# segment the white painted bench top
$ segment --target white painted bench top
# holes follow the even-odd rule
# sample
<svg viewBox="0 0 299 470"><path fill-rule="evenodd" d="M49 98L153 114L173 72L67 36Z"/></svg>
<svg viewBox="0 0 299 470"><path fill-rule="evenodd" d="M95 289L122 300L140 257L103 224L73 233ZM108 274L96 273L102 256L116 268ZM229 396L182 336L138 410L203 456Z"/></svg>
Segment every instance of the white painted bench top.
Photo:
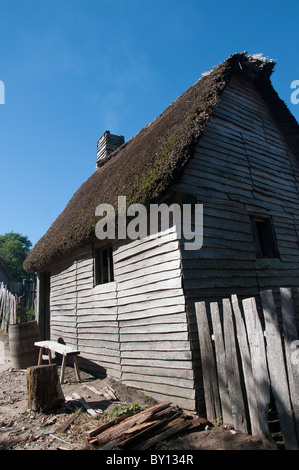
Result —
<svg viewBox="0 0 299 470"><path fill-rule="evenodd" d="M50 364L52 363L51 350L63 356L61 371L60 380L61 383L64 383L64 379L66 360L67 355L73 357L74 366L77 379L79 382L81 381L77 358L77 356L81 352L69 346L53 341L48 340L44 341L35 342L34 345L40 348L39 352L38 365L42 365L43 350L44 348L48 350L48 359Z"/></svg>
<svg viewBox="0 0 299 470"><path fill-rule="evenodd" d="M49 349L56 352L56 353L64 355L73 355L80 354L80 351L73 348L69 346L53 341L41 341L33 343L37 346L43 348Z"/></svg>

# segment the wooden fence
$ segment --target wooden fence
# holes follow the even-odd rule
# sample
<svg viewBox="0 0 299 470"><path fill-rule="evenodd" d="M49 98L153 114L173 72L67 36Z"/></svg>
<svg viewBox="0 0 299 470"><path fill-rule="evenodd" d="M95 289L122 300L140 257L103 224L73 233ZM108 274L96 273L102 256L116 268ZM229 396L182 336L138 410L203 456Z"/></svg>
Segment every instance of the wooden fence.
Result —
<svg viewBox="0 0 299 470"><path fill-rule="evenodd" d="M0 285L0 329L7 333L9 325L17 322L17 300L16 296L11 293L8 289L7 286L2 283Z"/></svg>
<svg viewBox="0 0 299 470"><path fill-rule="evenodd" d="M9 290L12 294L16 294L18 296L22 296L24 300L24 307L34 308L35 306L36 290L36 282L34 281L28 281L25 279L21 282L9 282L8 281L7 286Z"/></svg>
<svg viewBox="0 0 299 470"><path fill-rule="evenodd" d="M269 429L269 401L274 399L285 448L298 450L299 444L299 362L296 348L299 344L295 318L294 302L291 288L281 288L279 316L272 289L260 292L261 307L260 315L255 297L239 301L236 295L223 299L221 303L213 302L208 305L204 302L197 302L195 305L203 372L203 378L207 417L211 421L222 418L224 424L230 425L239 431L253 434L264 441L273 442Z"/></svg>

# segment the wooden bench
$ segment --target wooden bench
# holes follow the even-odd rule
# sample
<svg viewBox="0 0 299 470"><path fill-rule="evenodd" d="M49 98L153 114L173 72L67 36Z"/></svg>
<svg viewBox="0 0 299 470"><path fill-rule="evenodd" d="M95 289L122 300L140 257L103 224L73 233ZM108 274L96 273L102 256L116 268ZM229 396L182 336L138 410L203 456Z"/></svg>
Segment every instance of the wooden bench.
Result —
<svg viewBox="0 0 299 470"><path fill-rule="evenodd" d="M77 356L81 352L69 346L53 341L40 341L33 344L41 349L39 349L38 365L42 364L43 349L46 349L47 351L49 363L50 365L52 362L52 358L51 351L55 352L62 355L62 364L60 378L60 383L64 383L64 375L65 371L66 359L69 355L73 357L74 367L76 375L78 381L81 381L80 376L77 358Z"/></svg>

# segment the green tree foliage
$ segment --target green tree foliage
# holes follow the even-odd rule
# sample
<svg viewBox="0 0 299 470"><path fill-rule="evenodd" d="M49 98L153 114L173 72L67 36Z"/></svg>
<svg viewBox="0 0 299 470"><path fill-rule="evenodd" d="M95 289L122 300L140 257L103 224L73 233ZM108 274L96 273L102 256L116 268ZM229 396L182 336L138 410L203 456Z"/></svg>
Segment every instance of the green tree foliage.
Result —
<svg viewBox="0 0 299 470"><path fill-rule="evenodd" d="M21 281L25 279L29 280L32 279L32 275L27 273L22 266L24 261L28 255L30 251L32 244L28 237L22 235L18 233L11 232L0 236L0 255L4 260L8 268L12 275L14 281Z"/></svg>

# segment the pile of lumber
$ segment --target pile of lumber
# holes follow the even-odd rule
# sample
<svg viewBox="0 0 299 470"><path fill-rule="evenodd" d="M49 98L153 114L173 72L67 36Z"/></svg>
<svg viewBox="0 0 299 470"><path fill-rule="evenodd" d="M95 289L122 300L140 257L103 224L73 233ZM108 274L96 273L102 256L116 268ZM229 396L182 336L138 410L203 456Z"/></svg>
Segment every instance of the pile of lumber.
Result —
<svg viewBox="0 0 299 470"><path fill-rule="evenodd" d="M121 417L105 423L86 433L87 442L99 446L100 450L147 450L153 448L157 443L183 431L203 427L207 424L207 420L200 418L196 418L169 402L163 402L142 411L129 417Z"/></svg>

